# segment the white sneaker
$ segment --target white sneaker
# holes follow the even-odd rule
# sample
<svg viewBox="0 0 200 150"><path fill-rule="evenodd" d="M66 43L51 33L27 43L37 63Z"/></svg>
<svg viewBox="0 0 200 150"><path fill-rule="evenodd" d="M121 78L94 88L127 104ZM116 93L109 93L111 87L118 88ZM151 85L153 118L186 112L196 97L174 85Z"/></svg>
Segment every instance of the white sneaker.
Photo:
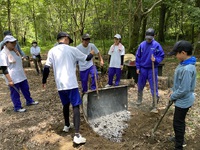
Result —
<svg viewBox="0 0 200 150"><path fill-rule="evenodd" d="M80 137L74 136L73 141L73 142L77 144L81 144L86 143L86 138L82 137L80 133L79 136Z"/></svg>
<svg viewBox="0 0 200 150"><path fill-rule="evenodd" d="M17 110L15 111L17 112L25 112L27 110L25 108L21 108Z"/></svg>
<svg viewBox="0 0 200 150"><path fill-rule="evenodd" d="M108 84L104 86L106 87L105 88L111 87L112 86Z"/></svg>
<svg viewBox="0 0 200 150"><path fill-rule="evenodd" d="M69 130L71 127L70 126L68 127L69 126L64 126L63 131L65 132L69 132Z"/></svg>

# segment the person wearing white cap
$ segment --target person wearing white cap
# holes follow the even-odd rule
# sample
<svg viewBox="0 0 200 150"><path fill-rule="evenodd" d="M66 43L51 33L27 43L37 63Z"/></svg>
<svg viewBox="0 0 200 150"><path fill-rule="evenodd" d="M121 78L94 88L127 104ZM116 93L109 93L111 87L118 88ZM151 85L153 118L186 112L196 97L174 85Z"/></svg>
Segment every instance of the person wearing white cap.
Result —
<svg viewBox="0 0 200 150"><path fill-rule="evenodd" d="M8 35L4 37L4 42L5 44L3 49L1 50L0 55L0 65L2 69L6 82L9 87L10 91L11 99L13 103L14 107L14 111L19 112L24 112L27 110L23 108L22 109L20 98L20 89L23 95L26 100L26 104L27 106L31 105L35 105L39 103L38 102L33 100L30 93L27 78L25 75L24 70L22 64L22 59L19 54L18 51L14 51L14 50L16 43L17 40L12 36L10 35Z"/></svg>
<svg viewBox="0 0 200 150"><path fill-rule="evenodd" d="M26 56L24 52L22 50L18 42L19 41L16 41L16 45L14 50L17 51L18 51L22 58L25 58ZM4 34L4 37L8 35L12 35L13 34L9 31L6 31L2 34ZM2 50L4 45L4 41L1 41L0 44L0 50Z"/></svg>
<svg viewBox="0 0 200 150"><path fill-rule="evenodd" d="M118 86L120 81L121 73L121 72L123 69L123 65L125 52L125 48L121 43L121 36L120 34L116 34L114 37L114 43L110 48L108 53L109 57L109 63L108 80L108 84L104 87L109 87L113 85L113 79L116 74L116 78L115 81L114 86Z"/></svg>

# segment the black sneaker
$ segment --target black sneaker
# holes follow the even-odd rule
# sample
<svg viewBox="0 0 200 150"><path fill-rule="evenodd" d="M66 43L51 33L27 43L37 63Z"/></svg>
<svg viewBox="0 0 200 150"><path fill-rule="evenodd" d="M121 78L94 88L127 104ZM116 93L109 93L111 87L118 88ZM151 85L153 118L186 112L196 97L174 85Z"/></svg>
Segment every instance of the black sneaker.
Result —
<svg viewBox="0 0 200 150"><path fill-rule="evenodd" d="M173 143L177 142L175 141L175 137L169 137L169 139L167 139L171 142L175 142ZM185 141L184 139L182 147L186 147L187 145Z"/></svg>

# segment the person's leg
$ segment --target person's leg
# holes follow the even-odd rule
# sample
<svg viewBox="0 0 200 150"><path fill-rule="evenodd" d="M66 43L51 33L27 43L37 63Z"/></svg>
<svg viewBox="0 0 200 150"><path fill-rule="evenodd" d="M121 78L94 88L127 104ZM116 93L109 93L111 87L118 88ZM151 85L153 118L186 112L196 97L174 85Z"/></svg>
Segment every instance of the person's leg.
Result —
<svg viewBox="0 0 200 150"><path fill-rule="evenodd" d="M29 89L28 81L26 80L23 81L19 83L19 88L20 88L23 95L26 100L26 105L29 105L33 103L34 101L31 97L31 95Z"/></svg>
<svg viewBox="0 0 200 150"><path fill-rule="evenodd" d="M37 58L35 59L33 59L35 67L37 73L39 74L39 69L37 63Z"/></svg>
<svg viewBox="0 0 200 150"><path fill-rule="evenodd" d="M136 104L139 105L142 103L143 97L143 90L145 86L147 78L147 69L141 68L140 70L140 74L138 76L138 84L137 82L138 86L138 98Z"/></svg>
<svg viewBox="0 0 200 150"><path fill-rule="evenodd" d="M43 67L41 61L41 59L42 58L38 59L38 63L40 68L41 73L43 73Z"/></svg>
<svg viewBox="0 0 200 150"><path fill-rule="evenodd" d="M78 133L79 134L80 120L80 115L79 104L78 106L74 106L73 109L73 120L75 129L75 133Z"/></svg>
<svg viewBox="0 0 200 150"><path fill-rule="evenodd" d="M121 75L121 68L115 68L116 72L115 70L116 74L115 86L118 86L120 81Z"/></svg>
<svg viewBox="0 0 200 150"><path fill-rule="evenodd" d="M110 67L108 73L108 83L109 85L113 85L113 78L115 74L115 68Z"/></svg>
<svg viewBox="0 0 200 150"><path fill-rule="evenodd" d="M181 150L183 149L183 145L182 147L184 141L185 127L185 118L187 113L189 109L190 108L180 108L175 106L175 109L173 121L173 126L175 134L175 150Z"/></svg>
<svg viewBox="0 0 200 150"><path fill-rule="evenodd" d="M98 82L98 73L95 65L91 66L93 67L90 67L89 71L90 69L91 80L92 78L91 86L91 90L95 90L96 88L95 75L96 73L96 79Z"/></svg>
<svg viewBox="0 0 200 150"><path fill-rule="evenodd" d="M60 90L62 91L58 91L58 92L61 102L63 106L63 112L64 120L65 124L63 130L65 132L69 132L70 127L69 114L69 108L70 104L69 95L69 90Z"/></svg>
<svg viewBox="0 0 200 150"><path fill-rule="evenodd" d="M65 105L63 105L63 117L64 115L65 126L69 127L70 126L69 115L69 109L70 103L69 103Z"/></svg>
<svg viewBox="0 0 200 150"><path fill-rule="evenodd" d="M16 111L21 108L22 108L20 99L20 95L19 94L16 90L15 88L14 90L14 88L9 86L11 99L14 106L14 111ZM17 88L19 92L19 84L16 84L14 85L16 89Z"/></svg>
<svg viewBox="0 0 200 150"><path fill-rule="evenodd" d="M80 78L82 86L82 92L84 93L88 91L88 79L89 73L89 69L88 69L84 71L80 71Z"/></svg>
<svg viewBox="0 0 200 150"><path fill-rule="evenodd" d="M72 103L73 109L73 118L75 130L75 135L73 141L77 144L85 143L86 141L86 139L80 135L82 134L79 133L80 123L80 114L79 105L83 104L82 103L78 89L78 88L74 89L69 90L69 96L71 105Z"/></svg>

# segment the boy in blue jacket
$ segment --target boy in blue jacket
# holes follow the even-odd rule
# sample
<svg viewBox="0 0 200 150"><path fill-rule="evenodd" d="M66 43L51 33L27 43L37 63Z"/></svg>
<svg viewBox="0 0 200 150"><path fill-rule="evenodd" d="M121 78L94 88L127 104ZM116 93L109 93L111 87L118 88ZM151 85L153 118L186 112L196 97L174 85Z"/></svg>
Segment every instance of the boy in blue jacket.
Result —
<svg viewBox="0 0 200 150"><path fill-rule="evenodd" d="M157 106L155 105L155 101L158 101L159 96L158 95L158 66L162 61L164 58L164 52L160 44L155 40L154 39L155 32L154 29L150 28L146 31L145 41L142 42L139 46L136 53L136 65L138 77L138 98L136 104L136 105L140 105L142 103L143 91L145 85L147 80L149 81L151 92L153 99L152 108L151 112L158 113ZM153 76L152 63L154 63L155 77L155 83L154 82L153 80ZM157 84L156 85L156 98L155 100L154 93L154 84Z"/></svg>
<svg viewBox="0 0 200 150"><path fill-rule="evenodd" d="M174 46L173 50L168 54L173 55L177 56L176 57L180 62L175 71L174 78L174 82L172 90L172 92L169 97L171 102L172 100L175 104L175 109L173 121L173 126L175 134L175 140L174 138L175 146L175 150L182 150L183 148L184 141L185 127L185 118L187 113L189 109L193 104L195 99L194 92L196 84L196 69L195 65L196 63L196 59L192 54L193 48L191 44L187 41L182 40L177 42Z"/></svg>

